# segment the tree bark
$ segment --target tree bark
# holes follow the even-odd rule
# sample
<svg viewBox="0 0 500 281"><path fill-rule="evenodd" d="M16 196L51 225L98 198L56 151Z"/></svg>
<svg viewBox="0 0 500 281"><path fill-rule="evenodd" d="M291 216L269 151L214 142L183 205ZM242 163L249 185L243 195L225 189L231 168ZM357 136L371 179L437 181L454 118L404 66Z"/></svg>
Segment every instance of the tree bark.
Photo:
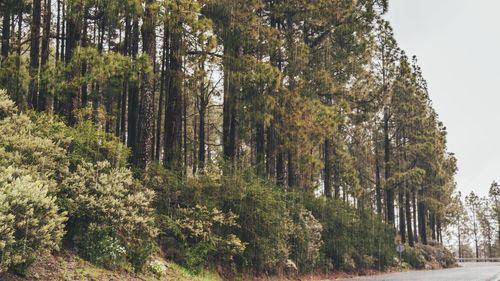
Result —
<svg viewBox="0 0 500 281"><path fill-rule="evenodd" d="M28 95L28 104L29 108L33 109L37 109L38 101L38 91L39 65L40 43L40 37L41 15L41 0L34 0L32 10L32 17L30 29L30 67L29 69L30 79Z"/></svg>
<svg viewBox="0 0 500 281"><path fill-rule="evenodd" d="M68 64L70 63L74 53L81 40L81 18L80 18L83 8L80 2L76 1L70 6L68 8L69 17L67 17L67 30L65 57L65 63ZM78 88L71 85L67 91L66 97L70 99L66 101L66 105L64 108L66 117L69 125L74 125L76 121L75 111L78 107L79 102L78 97ZM69 71L67 76L67 80L70 81L79 75L80 69L74 65L70 71Z"/></svg>
<svg viewBox="0 0 500 281"><path fill-rule="evenodd" d="M324 149L323 147L324 153L324 193L327 198L332 198L332 184L331 179L332 181L331 162L331 158L330 154L331 144L329 139L325 139L324 144Z"/></svg>
<svg viewBox="0 0 500 281"><path fill-rule="evenodd" d="M11 7L10 3L6 3L3 10L2 29L2 40L1 53L2 59L6 59L9 53L10 47L10 35L11 21L10 23L11 17Z"/></svg>
<svg viewBox="0 0 500 281"><path fill-rule="evenodd" d="M423 190L419 190L419 199L417 204L418 206L418 218L419 226L418 224L419 229L419 233L420 239L422 244L426 245L428 243L427 238L426 225L426 221L427 211L422 199L423 197Z"/></svg>
<svg viewBox="0 0 500 281"><path fill-rule="evenodd" d="M165 86L165 76L167 55L169 43L168 29L165 23L164 30L164 34L161 63L160 85L160 89L158 105L158 111L156 123L156 140L155 145L156 143L155 154L155 159L159 164L161 160L162 140L161 136L162 128L162 124L164 104Z"/></svg>
<svg viewBox="0 0 500 281"><path fill-rule="evenodd" d="M404 198L404 193L403 191L399 191L399 230L401 237L401 241L402 243L406 243L406 223L405 218L404 203L405 205Z"/></svg>
<svg viewBox="0 0 500 281"><path fill-rule="evenodd" d="M386 184L391 176L390 150L389 127L389 113L385 109L384 116L384 124L383 128L384 134L384 155L385 175L386 187L385 185L386 198L387 218L387 222L394 225L395 221L394 208L394 192L393 187Z"/></svg>
<svg viewBox="0 0 500 281"><path fill-rule="evenodd" d="M179 172L182 167L182 135L183 129L182 125L183 107L182 80L182 58L181 54L182 44L182 23L179 21L171 32L170 39L170 50L168 70L169 81L168 83L167 102L165 116L165 156L164 163L166 168Z"/></svg>
<svg viewBox="0 0 500 281"><path fill-rule="evenodd" d="M41 50L41 72L45 74L48 68L49 55L50 51L49 47L50 41L51 15L51 0L45 0L44 5L44 11L43 30ZM47 82L43 76L40 82L40 87L38 101L38 109L42 111L48 110L49 101L48 92Z"/></svg>
<svg viewBox="0 0 500 281"><path fill-rule="evenodd" d="M264 177L265 175L265 131L264 124L262 120L258 120L260 121L257 121L255 126L256 130L256 143L255 141L256 149L256 172L258 176Z"/></svg>
<svg viewBox="0 0 500 281"><path fill-rule="evenodd" d="M138 129L137 131L138 123L139 92L138 84L137 82L130 82L128 92L128 103L127 126L127 141L128 147L130 147L132 151L131 157L129 162L135 164L137 163L138 155ZM132 34L130 50L130 55L133 59L137 58L139 42L139 20L137 16L134 16L132 27Z"/></svg>
<svg viewBox="0 0 500 281"><path fill-rule="evenodd" d="M412 227L412 222L410 204L410 192L408 191L406 191L405 198L405 210L406 222L407 230L408 242L411 247L415 246L414 245L414 237Z"/></svg>
<svg viewBox="0 0 500 281"><path fill-rule="evenodd" d="M146 0L142 29L143 46L143 53L147 55L148 63L152 68L148 71L143 71L142 76L142 94L139 112L139 124L141 124L139 131L139 142L137 163L140 168L147 169L152 158L154 130L154 106L153 102L154 96L154 82L155 42L155 28L154 17L152 7L155 1L153 0Z"/></svg>

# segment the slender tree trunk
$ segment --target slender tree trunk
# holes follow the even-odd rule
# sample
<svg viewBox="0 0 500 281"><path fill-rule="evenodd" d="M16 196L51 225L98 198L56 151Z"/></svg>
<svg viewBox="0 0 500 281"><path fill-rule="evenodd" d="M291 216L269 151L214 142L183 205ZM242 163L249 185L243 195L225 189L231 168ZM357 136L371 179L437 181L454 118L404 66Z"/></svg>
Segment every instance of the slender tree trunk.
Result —
<svg viewBox="0 0 500 281"><path fill-rule="evenodd" d="M418 212L419 232L420 239L422 243L422 244L427 245L428 241L427 240L427 232L426 223L427 211L424 203L422 199L424 194L422 189L419 192L418 208Z"/></svg>
<svg viewBox="0 0 500 281"><path fill-rule="evenodd" d="M391 224L395 224L394 205L394 192L393 187L389 186L387 183L391 175L390 152L389 126L389 113L385 109L384 116L384 154L385 174L385 178L386 184L385 188L386 194L387 221Z"/></svg>
<svg viewBox="0 0 500 281"><path fill-rule="evenodd" d="M237 116L239 108L239 90L240 92L239 82L234 74L234 68L232 60L238 59L240 52L239 47L237 42L232 42L235 40L230 34L224 43L224 54L226 58L224 62L224 94L223 117L223 154L225 159L232 162L233 166L237 155L239 131L238 116Z"/></svg>
<svg viewBox="0 0 500 281"><path fill-rule="evenodd" d="M44 77L45 75L48 68L49 55L50 51L49 47L50 41L51 15L51 0L44 0L44 13L43 32L41 50L41 69ZM45 77L40 80L40 86L38 102L38 109L42 111L48 110L49 102L47 82Z"/></svg>
<svg viewBox="0 0 500 281"><path fill-rule="evenodd" d="M295 159L293 151L290 148L287 154L288 154L288 162L287 160L288 168L287 174L288 176L288 187L291 188L295 187L297 183L296 181L295 166Z"/></svg>
<svg viewBox="0 0 500 281"><path fill-rule="evenodd" d="M144 54L148 57L148 64L153 68L148 71L143 71L142 76L142 96L140 104L139 117L139 122L141 125L139 131L139 143L137 163L139 167L147 169L152 158L154 135L154 106L153 102L154 96L154 88L155 42L155 27L153 10L154 0L146 0L145 6L145 10L142 27L143 49Z"/></svg>
<svg viewBox="0 0 500 281"><path fill-rule="evenodd" d="M41 15L41 0L34 0L32 10L32 17L30 31L30 69L29 67L30 79L28 97L28 104L29 108L33 109L37 109L38 99L39 58L40 52L40 37Z"/></svg>
<svg viewBox="0 0 500 281"><path fill-rule="evenodd" d="M68 8L69 17L67 19L67 34L66 41L65 60L66 64L69 64L77 47L80 43L81 39L81 15L83 7L82 8L81 2L76 1L71 4ZM66 117L70 125L74 125L76 122L75 110L77 109L79 104L78 95L78 87L71 86L68 88L66 97L70 99L66 101L65 112ZM71 70L68 72L67 79L70 81L77 77L80 71L76 66L73 66Z"/></svg>
<svg viewBox="0 0 500 281"><path fill-rule="evenodd" d="M65 56L66 56L65 52L66 48L66 39L67 34L66 31L67 23L65 19L66 19L66 5L65 0L60 0L61 4L61 11L62 15L61 19L61 36L60 57L60 61L65 61Z"/></svg>
<svg viewBox="0 0 500 281"><path fill-rule="evenodd" d="M257 121L255 126L256 130L255 140L256 152L256 171L258 176L264 177L265 175L265 131L264 124L262 120L258 120L260 121Z"/></svg>
<svg viewBox="0 0 500 281"><path fill-rule="evenodd" d="M4 7L2 15L3 15L2 26L2 38L1 55L3 60L7 58L10 48L10 42L11 14L11 10L10 12L11 7L10 4L5 4Z"/></svg>
<svg viewBox="0 0 500 281"><path fill-rule="evenodd" d="M130 163L137 163L138 155L138 129L137 131L138 123L139 92L138 84L135 82L130 82L128 92L128 105L127 128L127 145L131 148L132 152ZM130 54L133 59L137 58L139 42L139 20L136 15L133 20L132 29L132 34L130 50Z"/></svg>
<svg viewBox="0 0 500 281"><path fill-rule="evenodd" d="M399 199L398 197L399 207L399 230L401 237L401 241L402 243L406 243L406 223L405 218L404 203L405 205L404 196L404 192L405 191L401 190L397 193L399 193Z"/></svg>
<svg viewBox="0 0 500 281"><path fill-rule="evenodd" d="M129 86L128 77L126 77L123 82L123 87L121 99L121 103L120 108L121 108L120 117L120 138L122 142L126 142L127 118L127 106L128 100L127 102L128 92ZM130 54L130 42L132 26L129 14L127 13L125 17L125 24L124 37L122 53L125 57Z"/></svg>
<svg viewBox="0 0 500 281"><path fill-rule="evenodd" d="M380 163L379 156L380 158L378 151L379 151L378 147L378 141L376 141L375 144L375 179L376 199L377 212L379 215L383 215L382 206L382 195L381 178Z"/></svg>
<svg viewBox="0 0 500 281"><path fill-rule="evenodd" d="M55 58L56 64L59 60L60 56L59 57L60 49L60 44L61 30L60 25L61 27L61 1L63 0L54 0L57 1L57 6L56 25L56 36L55 43L56 41L55 54Z"/></svg>
<svg viewBox="0 0 500 281"><path fill-rule="evenodd" d="M414 245L414 237L412 227L412 216L410 206L411 208L410 201L410 192L408 191L406 191L405 198L405 210L406 222L408 238L408 242L411 247L415 246Z"/></svg>
<svg viewBox="0 0 500 281"><path fill-rule="evenodd" d="M430 212L430 217L431 235L431 239L435 241L437 241L436 230L436 219L435 214L434 212Z"/></svg>
<svg viewBox="0 0 500 281"><path fill-rule="evenodd" d="M418 221L417 216L417 210L418 208L416 202L416 192L413 192L412 195L412 204L413 214L412 212L413 218L413 223L414 239L415 243L418 243L419 239L418 235L417 222Z"/></svg>
<svg viewBox="0 0 500 281"><path fill-rule="evenodd" d="M276 180L278 185L280 186L284 186L285 184L285 171L284 154L282 151L278 151L276 161Z"/></svg>
<svg viewBox="0 0 500 281"><path fill-rule="evenodd" d="M182 82L182 58L181 54L182 44L181 24L179 21L170 34L170 50L168 70L169 82L168 81L167 103L165 121L165 155L164 164L169 169L180 172L182 167L182 128L183 105Z"/></svg>
<svg viewBox="0 0 500 281"><path fill-rule="evenodd" d="M461 231L460 216L458 216L457 227L458 225L458 252L459 258L461 258L463 257L462 253L462 249L461 244L462 246L461 239Z"/></svg>
<svg viewBox="0 0 500 281"><path fill-rule="evenodd" d="M21 51L22 31L23 11L20 9L18 13L18 20L17 25L18 23L17 30L18 28L17 35L17 51L16 49L17 54L15 63L16 67L16 73L20 73L21 65ZM20 77L16 77L16 87L15 92L16 102L17 104L20 109L24 109L25 105L25 103L21 87L22 87Z"/></svg>
<svg viewBox="0 0 500 281"><path fill-rule="evenodd" d="M161 134L164 104L165 84L165 67L166 63L165 62L167 58L167 53L169 44L168 41L169 40L168 35L168 29L165 23L164 30L164 38L162 52L161 64L160 85L160 89L158 105L158 111L156 123L156 142L155 155L155 159L159 164L160 162L162 146L162 141Z"/></svg>
<svg viewBox="0 0 500 281"><path fill-rule="evenodd" d="M199 115L199 131L198 135L199 139L198 162L198 166L201 171L203 171L205 167L205 153L206 155L205 148L205 114L207 103L205 99L204 87L202 86L200 90L203 92L200 94Z"/></svg>
<svg viewBox="0 0 500 281"><path fill-rule="evenodd" d="M325 139L324 144L323 151L324 149L324 195L328 198L332 198L332 183L331 181L332 177L331 168L331 163L330 154L331 144L329 139Z"/></svg>

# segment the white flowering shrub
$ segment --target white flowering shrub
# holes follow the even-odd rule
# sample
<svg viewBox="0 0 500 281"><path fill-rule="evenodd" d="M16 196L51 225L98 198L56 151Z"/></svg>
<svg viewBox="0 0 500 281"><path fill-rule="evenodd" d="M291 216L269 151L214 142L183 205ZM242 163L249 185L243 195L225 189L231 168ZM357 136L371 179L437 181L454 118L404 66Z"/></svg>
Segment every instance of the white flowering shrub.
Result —
<svg viewBox="0 0 500 281"><path fill-rule="evenodd" d="M160 278L166 275L167 269L166 265L162 262L157 260L154 260L148 264L148 270L152 273L158 278Z"/></svg>
<svg viewBox="0 0 500 281"><path fill-rule="evenodd" d="M61 185L59 195L60 204L69 214L68 228L70 232L69 237L78 244L83 239L82 234L87 233L91 227L107 228L110 237L116 237L120 244L124 246L127 252L127 259L132 265L135 270L140 270L153 250L153 242L157 232L154 219L154 210L151 206L154 193L144 187L134 179L130 170L123 168L112 168L109 162L100 162L96 164L85 163L79 166L74 173L64 179Z"/></svg>
<svg viewBox="0 0 500 281"><path fill-rule="evenodd" d="M7 167L0 171L0 271L12 268L23 274L36 257L43 253L57 248L64 233L65 215L59 211L54 197L48 194L49 182L31 177L28 171L11 167Z"/></svg>

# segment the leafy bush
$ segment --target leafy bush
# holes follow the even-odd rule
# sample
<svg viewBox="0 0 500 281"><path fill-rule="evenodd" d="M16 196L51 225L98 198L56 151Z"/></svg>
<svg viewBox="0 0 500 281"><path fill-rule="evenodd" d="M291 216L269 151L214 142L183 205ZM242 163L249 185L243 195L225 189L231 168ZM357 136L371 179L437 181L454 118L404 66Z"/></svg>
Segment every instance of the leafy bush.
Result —
<svg viewBox="0 0 500 281"><path fill-rule="evenodd" d="M104 266L108 268L113 268L124 265L126 261L126 249L114 235L111 228L105 227L100 227L94 224L90 224L81 242L81 250L84 257L98 266Z"/></svg>
<svg viewBox="0 0 500 281"><path fill-rule="evenodd" d="M401 254L402 260L410 265L412 268L417 269L423 269L425 266L426 260L424 256L423 257L422 252L418 246L417 244L417 247L411 247L407 245L406 244L404 250Z"/></svg>
<svg viewBox="0 0 500 281"><path fill-rule="evenodd" d="M371 268L383 269L391 264L395 253L393 241L394 233L393 229L379 220L379 218L369 213L362 210L356 210L345 202L328 200L322 197L316 198L309 195L303 195L303 203L319 221L323 225L322 238L324 242L321 250L322 260L322 267L326 270L331 270L333 267L337 269L350 271Z"/></svg>
<svg viewBox="0 0 500 281"><path fill-rule="evenodd" d="M47 181L35 180L29 175L29 171L9 167L0 171L0 223L0 272L9 268L13 268L18 272L24 275L29 265L41 254L57 248L63 235L65 216L59 211L55 202L55 198L48 195L48 186L50 185Z"/></svg>
<svg viewBox="0 0 500 281"><path fill-rule="evenodd" d="M7 116L11 116L17 112L17 109L14 102L10 100L5 90L0 90L0 119L6 118Z"/></svg>
<svg viewBox="0 0 500 281"><path fill-rule="evenodd" d="M234 256L241 254L245 250L245 245L233 234L225 234L219 230L230 227L239 227L236 223L237 216L230 212L224 213L215 208L210 210L204 206L196 205L191 208L183 208L179 209L174 219L165 216L164 227L165 232L175 235L185 252L184 256L185 262L190 269L196 271L200 270L202 266L206 265L206 262L215 258L224 262L232 262Z"/></svg>
<svg viewBox="0 0 500 281"><path fill-rule="evenodd" d="M301 272L309 272L315 269L320 257L320 251L323 244L322 233L323 228L320 222L314 217L310 211L299 207L298 211L292 215L293 220L293 224L290 236L291 255L290 256L297 264Z"/></svg>
<svg viewBox="0 0 500 281"><path fill-rule="evenodd" d="M166 265L163 262L157 260L150 262L148 265L148 270L152 273L158 278L160 278L166 275L167 269Z"/></svg>
<svg viewBox="0 0 500 281"><path fill-rule="evenodd" d="M29 116L22 114L16 114L0 120L0 166L7 166L14 165L17 167L32 171L33 176L49 179L60 179L63 175L67 173L67 166L66 151L44 135L44 132L38 131L38 125L30 120Z"/></svg>
<svg viewBox="0 0 500 281"><path fill-rule="evenodd" d="M82 233L87 233L91 224L100 227L107 227L126 249L127 253L127 259L136 270L141 270L145 262L154 249L153 240L157 233L154 218L154 210L150 207L154 194L140 185L132 176L130 170L123 168L112 168L108 162L99 162L95 164L85 163L77 167L75 172L66 178L62 183L59 195L60 205L69 212L68 237L81 247Z"/></svg>
<svg viewBox="0 0 500 281"><path fill-rule="evenodd" d="M441 267L445 268L452 267L456 266L456 261L453 255L447 248L442 245L438 243L430 243L429 245L417 244L415 247L421 254L426 261L431 262L438 262Z"/></svg>

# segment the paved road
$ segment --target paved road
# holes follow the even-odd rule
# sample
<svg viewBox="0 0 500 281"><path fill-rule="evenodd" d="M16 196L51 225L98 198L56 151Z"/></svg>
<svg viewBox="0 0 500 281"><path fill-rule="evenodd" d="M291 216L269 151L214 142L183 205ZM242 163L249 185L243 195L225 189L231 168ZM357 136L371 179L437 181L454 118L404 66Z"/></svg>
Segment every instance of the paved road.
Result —
<svg viewBox="0 0 500 281"><path fill-rule="evenodd" d="M348 279L338 279L334 281L344 280L345 281L422 281L480 281L500 281L500 263L460 263L461 267L457 268L439 270L425 271L416 271L396 273L387 274L369 277L363 277Z"/></svg>

